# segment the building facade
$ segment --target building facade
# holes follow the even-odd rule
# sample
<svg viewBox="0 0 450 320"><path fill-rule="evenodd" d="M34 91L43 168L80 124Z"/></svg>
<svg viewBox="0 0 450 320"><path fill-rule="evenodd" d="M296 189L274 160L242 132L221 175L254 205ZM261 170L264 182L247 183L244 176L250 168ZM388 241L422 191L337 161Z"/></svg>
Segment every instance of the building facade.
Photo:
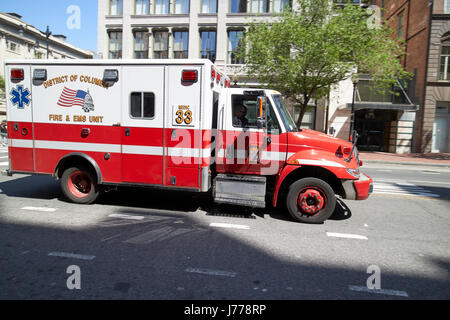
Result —
<svg viewBox="0 0 450 320"><path fill-rule="evenodd" d="M170 59L183 58L207 58L212 60L222 72L226 73L232 80L232 86L258 86L257 82L245 77L240 60L233 54L240 38L251 21L270 20L275 14L283 11L287 5L292 6L295 11L296 2L285 0L98 0L98 45L99 55L106 59L121 58L166 58ZM363 75L356 88L352 85L352 78L342 82L331 90L329 98L312 103L303 119L302 127L328 132L339 138L349 139L352 109L355 110L355 128L361 135L359 147L364 150L370 150L402 153L411 151L413 140L413 133L418 104L411 92L399 92L399 98L395 95L377 95L370 91L370 79L365 79ZM368 6L376 4L374 0L352 0L351 4ZM289 108L296 121L298 109L293 104ZM347 5L347 0L334 0L335 5ZM353 92L357 96L352 108Z"/></svg>
<svg viewBox="0 0 450 320"><path fill-rule="evenodd" d="M47 37L45 33L30 25L23 21L20 15L13 13L6 13L0 12L0 75L5 79L4 70L4 61L8 59L46 59L48 54L48 59L88 59L92 58L94 53L89 51L83 50L72 45L66 42L66 37L63 35L50 35L48 39L48 52L47 49ZM6 115L6 106L5 101L7 93L1 92L0 101L0 120L4 119Z"/></svg>
<svg viewBox="0 0 450 320"><path fill-rule="evenodd" d="M200 58L206 58L212 60L219 69L230 77L233 86L258 86L257 82L247 78L243 71L241 61L235 56L234 51L238 45L240 38L252 20L270 19L276 14L281 12L288 6L296 5L290 0L98 0L98 53L106 59L119 58L166 58L170 59L185 58L195 59ZM303 121L305 127L325 131L324 107L312 104ZM290 110L294 116L299 116L292 105Z"/></svg>
<svg viewBox="0 0 450 320"><path fill-rule="evenodd" d="M384 9L383 18L395 28L398 36L404 41L407 54L402 62L405 69L414 74L414 81L410 90L413 102L419 106L415 116L413 132L412 147L413 152L450 152L450 55L450 0L419 1L409 0L377 0L377 4Z"/></svg>

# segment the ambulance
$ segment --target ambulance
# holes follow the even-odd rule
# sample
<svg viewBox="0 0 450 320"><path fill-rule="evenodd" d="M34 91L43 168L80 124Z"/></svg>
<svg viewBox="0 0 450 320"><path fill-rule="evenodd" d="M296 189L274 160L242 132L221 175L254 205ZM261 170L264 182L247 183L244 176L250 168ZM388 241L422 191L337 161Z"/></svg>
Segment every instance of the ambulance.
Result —
<svg viewBox="0 0 450 320"><path fill-rule="evenodd" d="M59 179L63 194L71 201L81 204L92 204L103 192L122 186L138 186L185 191L210 193L215 202L262 208L271 206L284 208L295 221L307 223L322 223L332 215L336 205L336 197L352 200L366 200L372 191L373 179L361 172L355 135L352 143L313 130L298 129L287 110L283 96L275 90L248 88L231 88L230 79L208 60L151 60L12 60L5 63L9 152L9 169L2 173L10 176L17 173L51 175Z"/></svg>

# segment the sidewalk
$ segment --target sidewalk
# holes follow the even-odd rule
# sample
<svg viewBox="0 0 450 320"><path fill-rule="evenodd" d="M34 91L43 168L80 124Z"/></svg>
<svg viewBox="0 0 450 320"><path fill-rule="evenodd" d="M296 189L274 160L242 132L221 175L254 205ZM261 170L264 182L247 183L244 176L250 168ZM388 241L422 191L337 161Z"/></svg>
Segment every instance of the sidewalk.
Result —
<svg viewBox="0 0 450 320"><path fill-rule="evenodd" d="M435 166L450 167L450 153L423 153L399 154L379 152L360 152L359 159L367 163L387 163L391 164L414 165L420 165Z"/></svg>

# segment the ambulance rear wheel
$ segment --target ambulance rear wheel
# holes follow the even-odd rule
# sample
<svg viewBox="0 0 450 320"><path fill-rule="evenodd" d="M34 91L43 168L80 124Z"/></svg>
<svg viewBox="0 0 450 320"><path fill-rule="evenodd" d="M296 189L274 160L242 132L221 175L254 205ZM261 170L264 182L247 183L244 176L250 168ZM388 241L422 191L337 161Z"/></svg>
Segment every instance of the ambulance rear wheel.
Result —
<svg viewBox="0 0 450 320"><path fill-rule="evenodd" d="M330 185L321 179L313 178L304 178L299 180L291 185L286 199L287 203L287 208L290 214L296 221L304 223L311 223L315 224L322 223L330 217L334 211L336 204L336 197L334 192Z"/></svg>
<svg viewBox="0 0 450 320"><path fill-rule="evenodd" d="M96 178L92 171L81 166L79 167L71 167L65 170L62 176L61 180L61 184L62 190L65 196L71 201L75 203L84 204L90 204L94 202L98 197L100 193L100 189L96 182Z"/></svg>

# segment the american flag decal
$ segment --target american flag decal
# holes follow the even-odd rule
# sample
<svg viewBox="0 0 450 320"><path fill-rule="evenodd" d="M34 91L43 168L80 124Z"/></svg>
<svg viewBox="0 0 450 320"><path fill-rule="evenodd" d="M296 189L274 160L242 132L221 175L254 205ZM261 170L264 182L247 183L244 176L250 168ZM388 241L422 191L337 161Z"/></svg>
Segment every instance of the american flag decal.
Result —
<svg viewBox="0 0 450 320"><path fill-rule="evenodd" d="M64 87L64 88L58 101L57 104L62 107L67 107L78 106L82 107L85 112L89 112L90 110L94 110L92 98L89 93L81 90L74 90Z"/></svg>

